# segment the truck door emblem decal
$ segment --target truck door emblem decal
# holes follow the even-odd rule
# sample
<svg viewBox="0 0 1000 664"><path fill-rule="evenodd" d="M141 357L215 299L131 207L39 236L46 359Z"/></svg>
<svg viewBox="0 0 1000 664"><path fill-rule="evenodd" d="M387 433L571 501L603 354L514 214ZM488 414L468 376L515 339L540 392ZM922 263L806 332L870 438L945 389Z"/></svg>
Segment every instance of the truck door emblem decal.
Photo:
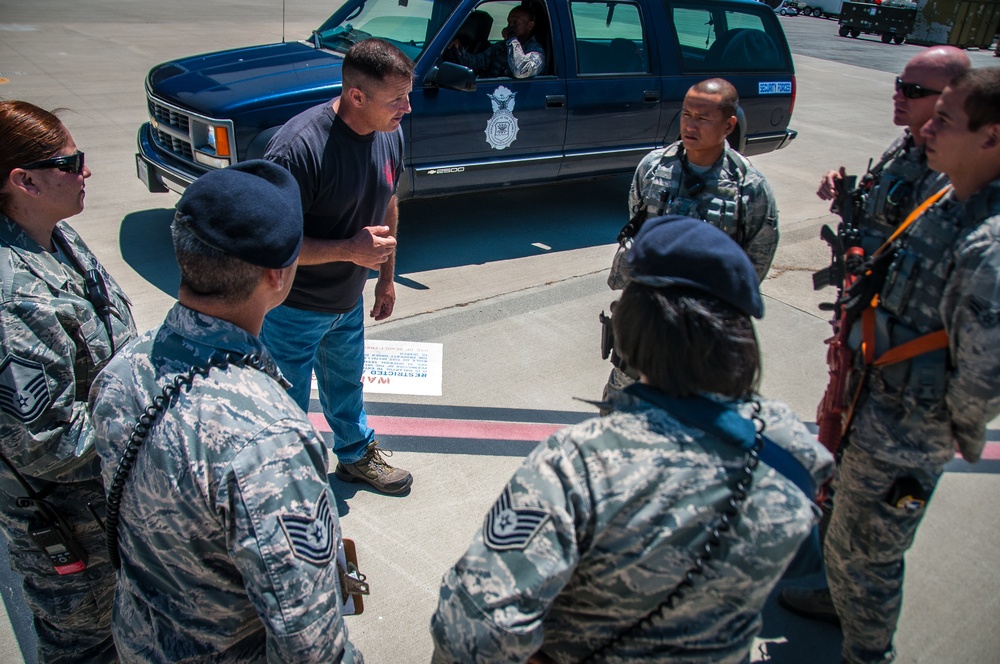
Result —
<svg viewBox="0 0 1000 664"><path fill-rule="evenodd" d="M499 86L493 95L489 95L494 113L488 122L485 132L487 141L493 149L502 150L511 145L517 137L518 129L518 123L513 114L515 93L503 86Z"/></svg>

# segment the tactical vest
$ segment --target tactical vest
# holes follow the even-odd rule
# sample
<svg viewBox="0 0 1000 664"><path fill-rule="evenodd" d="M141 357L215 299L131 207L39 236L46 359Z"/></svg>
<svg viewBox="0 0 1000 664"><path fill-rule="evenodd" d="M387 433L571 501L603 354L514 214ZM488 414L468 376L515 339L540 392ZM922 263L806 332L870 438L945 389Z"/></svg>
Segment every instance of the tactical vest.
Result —
<svg viewBox="0 0 1000 664"><path fill-rule="evenodd" d="M743 214L747 205L743 193L743 186L749 164L743 156L727 148L724 152L721 165L704 173L697 173L696 177L704 183L704 189L694 194L685 183L694 171L684 165L682 144L677 144L666 149L644 188L644 202L649 212L648 218L669 214L676 214L703 220L721 229L742 246L746 233Z"/></svg>
<svg viewBox="0 0 1000 664"><path fill-rule="evenodd" d="M895 141L883 154L878 164L868 172L874 182L865 200L865 214L861 224L862 232L862 246L868 256L879 246L919 203L948 183L946 176L933 171L927 166L924 150L915 144L910 133L906 132Z"/></svg>
<svg viewBox="0 0 1000 664"><path fill-rule="evenodd" d="M897 243L897 248L879 295L879 305L875 311L875 355L932 332L944 329L940 306L956 261L954 249L960 237L989 215L989 196L980 196L969 206L949 198L930 208ZM949 369L947 348L924 353L906 361L876 369L872 380L881 380L880 384L873 387L891 394L902 394L905 389L919 403L929 407L943 399ZM861 326L856 324L851 333L851 345L856 348L860 346Z"/></svg>

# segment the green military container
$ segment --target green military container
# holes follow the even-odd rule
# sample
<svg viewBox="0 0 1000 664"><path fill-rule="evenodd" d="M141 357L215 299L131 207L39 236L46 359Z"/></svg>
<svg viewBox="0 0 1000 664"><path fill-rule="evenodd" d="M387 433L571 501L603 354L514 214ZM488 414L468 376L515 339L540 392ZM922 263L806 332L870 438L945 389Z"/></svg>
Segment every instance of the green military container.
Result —
<svg viewBox="0 0 1000 664"><path fill-rule="evenodd" d="M878 35L883 43L891 43L902 44L913 28L917 12L916 8L911 6L889 6L885 4L877 5L872 3L852 2L843 2L840 13L839 24L839 34L843 37L858 37L861 33Z"/></svg>

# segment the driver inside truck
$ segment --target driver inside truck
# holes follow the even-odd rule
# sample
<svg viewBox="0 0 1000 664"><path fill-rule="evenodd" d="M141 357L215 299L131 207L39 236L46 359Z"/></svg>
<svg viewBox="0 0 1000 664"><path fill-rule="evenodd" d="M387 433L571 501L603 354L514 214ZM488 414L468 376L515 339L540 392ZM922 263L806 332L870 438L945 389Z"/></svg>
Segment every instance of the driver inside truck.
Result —
<svg viewBox="0 0 1000 664"><path fill-rule="evenodd" d="M523 79L533 77L544 71L546 59L544 49L534 35L536 20L534 13L529 7L519 6L512 9L508 14L507 25L502 32L503 40L491 45L481 52L472 52L462 36L466 31L464 25L445 53L445 59L457 62L473 70L477 76L491 78L502 77ZM467 23L486 12L473 12ZM478 22L485 26L488 34L489 23Z"/></svg>

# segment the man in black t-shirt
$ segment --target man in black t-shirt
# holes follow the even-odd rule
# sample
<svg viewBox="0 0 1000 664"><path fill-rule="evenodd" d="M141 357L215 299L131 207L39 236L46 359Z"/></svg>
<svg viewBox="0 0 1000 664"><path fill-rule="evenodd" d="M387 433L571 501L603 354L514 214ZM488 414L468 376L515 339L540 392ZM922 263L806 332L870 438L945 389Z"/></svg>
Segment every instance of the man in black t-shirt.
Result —
<svg viewBox="0 0 1000 664"><path fill-rule="evenodd" d="M401 50L382 40L368 38L352 47L343 61L343 94L330 102L309 109L291 119L270 141L264 157L289 169L301 189L305 235L297 274L287 300L266 316L261 336L286 378L293 383L289 394L308 412L312 372L315 366L321 407L334 435L334 451L338 458L335 474L344 481L365 481L379 491L395 495L409 489L413 476L385 462L390 452L379 449L365 412L361 381L364 357L364 315L362 294L370 269L379 271L371 317L380 321L391 315L395 303L394 272L398 213L396 191L402 170L403 140L400 120L410 111L409 94L412 88L413 64Z"/></svg>

